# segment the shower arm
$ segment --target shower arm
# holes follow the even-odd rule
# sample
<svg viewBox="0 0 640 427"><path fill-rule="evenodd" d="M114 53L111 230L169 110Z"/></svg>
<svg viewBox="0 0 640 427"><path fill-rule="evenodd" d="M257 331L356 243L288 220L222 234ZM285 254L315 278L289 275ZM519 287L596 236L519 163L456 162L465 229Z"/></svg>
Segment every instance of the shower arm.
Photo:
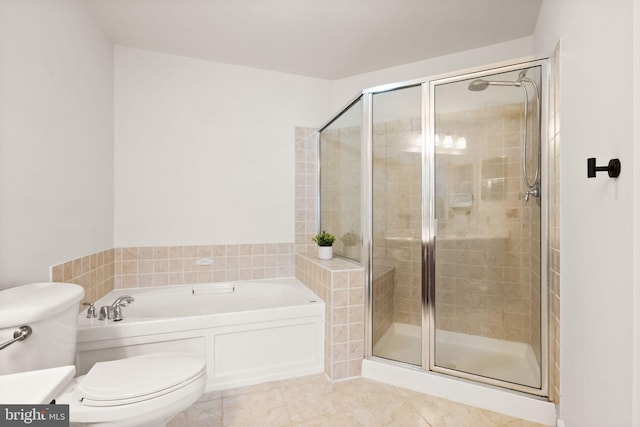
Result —
<svg viewBox="0 0 640 427"><path fill-rule="evenodd" d="M522 88L524 95L524 128L522 134L522 165L523 181L526 186L525 201L528 201L529 196L539 197L540 193L541 155L541 133L540 94L538 84L533 80L526 77L527 69L523 69L520 73L516 81L491 81L480 79L473 80L467 88L472 91L482 91L491 85L496 86L513 86ZM528 131L528 107L529 101L527 83L531 84L535 91L536 96L537 118L537 127L539 140L537 146L537 161L535 165L535 171L532 184L530 183L527 165L527 149L529 132Z"/></svg>

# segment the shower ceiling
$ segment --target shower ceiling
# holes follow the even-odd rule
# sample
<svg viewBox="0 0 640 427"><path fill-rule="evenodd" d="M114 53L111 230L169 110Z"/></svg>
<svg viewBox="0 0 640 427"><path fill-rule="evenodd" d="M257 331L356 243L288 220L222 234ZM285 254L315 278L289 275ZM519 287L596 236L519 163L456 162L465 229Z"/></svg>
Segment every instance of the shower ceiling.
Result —
<svg viewBox="0 0 640 427"><path fill-rule="evenodd" d="M525 37L532 36L542 0L242 0L85 0L94 16L115 44L239 65L326 79L336 79Z"/></svg>

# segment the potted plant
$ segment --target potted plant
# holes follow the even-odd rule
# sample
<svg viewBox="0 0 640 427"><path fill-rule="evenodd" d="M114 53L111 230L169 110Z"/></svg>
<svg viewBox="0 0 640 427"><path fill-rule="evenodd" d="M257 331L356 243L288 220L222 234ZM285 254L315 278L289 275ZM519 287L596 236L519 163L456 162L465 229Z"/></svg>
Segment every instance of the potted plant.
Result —
<svg viewBox="0 0 640 427"><path fill-rule="evenodd" d="M336 238L325 230L321 230L323 231L311 239L318 245L318 258L320 259L327 260L332 259L333 255L332 246Z"/></svg>
<svg viewBox="0 0 640 427"><path fill-rule="evenodd" d="M351 231L344 234L341 238L343 245L344 256L348 258L355 259L359 258L359 250L361 242L360 235L354 231Z"/></svg>

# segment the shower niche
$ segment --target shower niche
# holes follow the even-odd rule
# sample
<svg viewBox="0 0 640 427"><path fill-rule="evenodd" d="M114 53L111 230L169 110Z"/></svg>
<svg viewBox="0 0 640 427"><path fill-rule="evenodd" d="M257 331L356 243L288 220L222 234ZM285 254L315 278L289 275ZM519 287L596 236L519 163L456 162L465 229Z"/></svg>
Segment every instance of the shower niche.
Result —
<svg viewBox="0 0 640 427"><path fill-rule="evenodd" d="M540 60L463 74L458 73L368 89L319 131L320 157L320 229L335 229L361 236L361 249L356 257L365 267L367 298L366 356L380 361L411 366L541 396L547 396L547 301L546 264L546 207L543 135L547 102L548 60ZM321 153L329 148L354 162L351 168L336 168L335 155ZM332 175L342 169L342 178Z"/></svg>

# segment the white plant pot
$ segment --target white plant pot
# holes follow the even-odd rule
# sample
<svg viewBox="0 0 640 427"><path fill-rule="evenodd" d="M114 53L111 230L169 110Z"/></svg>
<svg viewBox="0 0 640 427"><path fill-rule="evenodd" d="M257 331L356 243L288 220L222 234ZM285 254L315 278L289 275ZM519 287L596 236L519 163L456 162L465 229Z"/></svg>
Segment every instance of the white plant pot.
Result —
<svg viewBox="0 0 640 427"><path fill-rule="evenodd" d="M332 259L333 255L333 250L332 246L318 246L318 258L324 260L328 260Z"/></svg>

